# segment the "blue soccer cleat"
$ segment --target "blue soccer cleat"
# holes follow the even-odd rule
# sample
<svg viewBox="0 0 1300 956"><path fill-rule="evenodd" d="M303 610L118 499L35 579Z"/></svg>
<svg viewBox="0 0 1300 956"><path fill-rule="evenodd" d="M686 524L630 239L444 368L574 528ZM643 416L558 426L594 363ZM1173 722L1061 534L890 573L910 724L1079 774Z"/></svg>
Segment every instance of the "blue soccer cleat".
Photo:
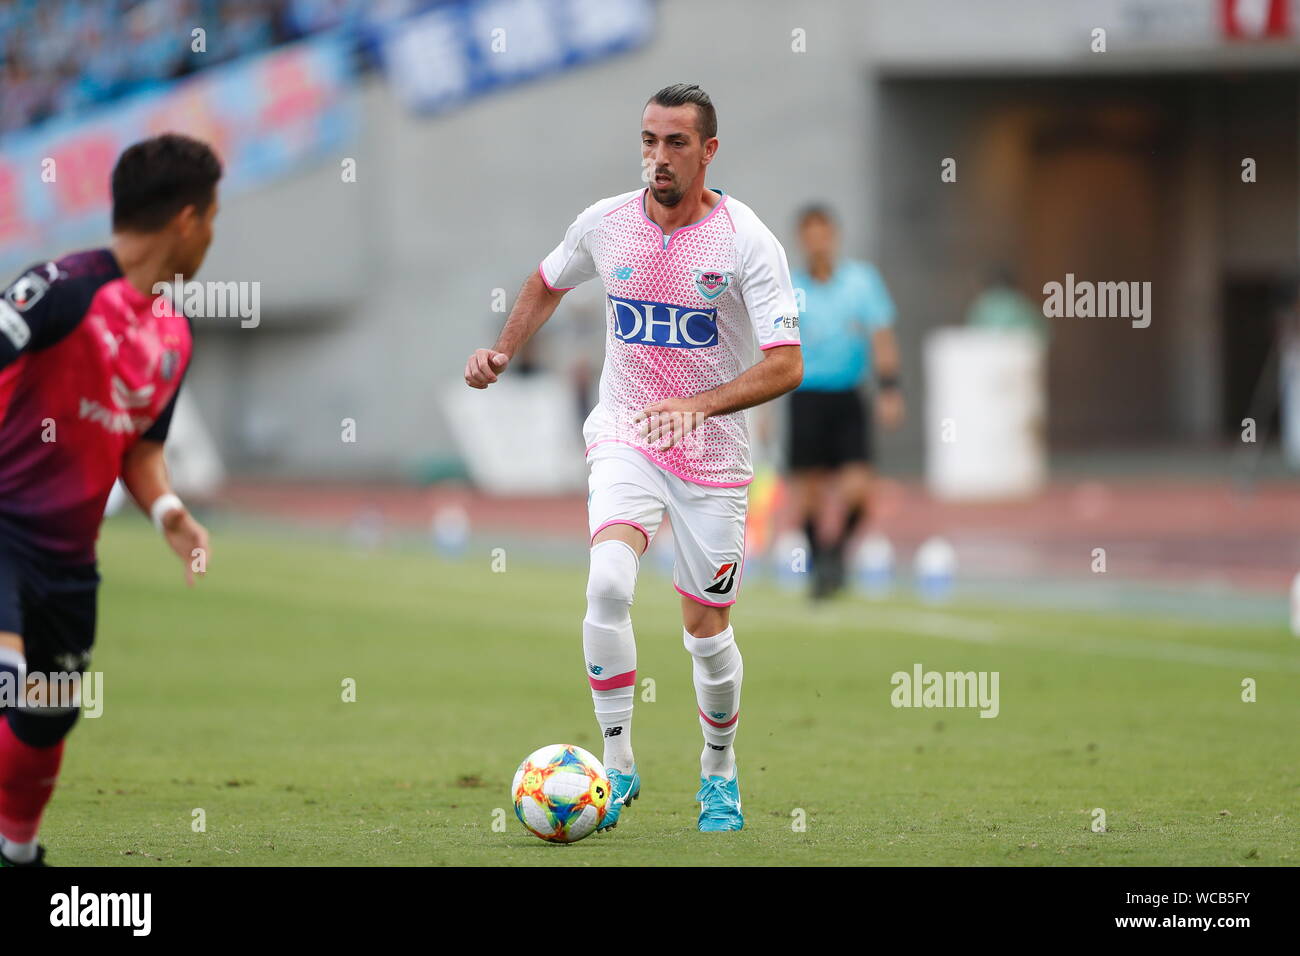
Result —
<svg viewBox="0 0 1300 956"><path fill-rule="evenodd" d="M617 824L623 808L639 797L641 788L641 782L635 766L627 774L613 768L606 768L610 785L611 793L605 820L596 830L602 831L614 828Z"/></svg>
<svg viewBox="0 0 1300 956"><path fill-rule="evenodd" d="M702 802L698 825L699 830L704 832L740 831L744 825L737 775L728 780L720 776L701 777L701 787L695 798Z"/></svg>

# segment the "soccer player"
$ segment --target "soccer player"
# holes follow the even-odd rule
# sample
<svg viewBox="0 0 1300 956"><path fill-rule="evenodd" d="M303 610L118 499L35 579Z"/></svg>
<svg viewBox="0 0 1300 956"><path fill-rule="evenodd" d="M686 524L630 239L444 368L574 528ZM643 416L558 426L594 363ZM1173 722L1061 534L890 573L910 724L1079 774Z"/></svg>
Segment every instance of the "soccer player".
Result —
<svg viewBox="0 0 1300 956"><path fill-rule="evenodd" d="M813 575L812 597L825 598L844 586L845 549L856 528L869 516L872 487L871 401L861 390L872 370L876 385L875 413L882 426L893 429L903 421L904 405L898 379L899 353L893 332L894 306L880 273L869 263L838 259L839 232L830 209L819 205L806 208L798 218L799 236L808 268L794 272L795 287L803 291L802 325L805 372L799 388L791 395L788 420L787 461L793 494L809 544ZM846 510L838 531L824 541L818 532L828 484L836 484Z"/></svg>
<svg viewBox="0 0 1300 956"><path fill-rule="evenodd" d="M95 545L107 498L118 476L185 565L191 586L196 568L206 569L208 534L170 490L163 450L178 391L189 364L192 344L190 322L154 293L155 286L199 269L212 237L220 163L208 146L191 138L168 134L133 145L120 156L112 175L112 246L78 253L29 268L0 297L0 866L43 866L44 854L36 835L59 771L65 739L79 716L79 687L94 642L98 582Z"/></svg>
<svg viewBox="0 0 1300 956"><path fill-rule="evenodd" d="M631 722L636 684L636 650L630 613L640 559L668 511L675 545L674 586L681 596L684 644L690 653L704 745L701 761L699 828L704 831L740 830L743 822L734 750L743 666L729 619L743 569L747 485L752 479L745 410L794 389L802 373L797 313L786 257L780 244L749 207L718 189L705 189L705 175L718 150L716 110L699 86L678 84L656 92L642 110L641 135L644 188L600 200L581 213L524 286L494 348L476 350L466 363L466 382L481 389L496 381L524 342L550 317L567 290L599 276L605 289L606 356L596 405L584 425L589 476L590 567L582 632L587 674L602 735L612 800L603 830L614 826L641 788L632 749ZM763 357L749 367L755 338Z"/></svg>

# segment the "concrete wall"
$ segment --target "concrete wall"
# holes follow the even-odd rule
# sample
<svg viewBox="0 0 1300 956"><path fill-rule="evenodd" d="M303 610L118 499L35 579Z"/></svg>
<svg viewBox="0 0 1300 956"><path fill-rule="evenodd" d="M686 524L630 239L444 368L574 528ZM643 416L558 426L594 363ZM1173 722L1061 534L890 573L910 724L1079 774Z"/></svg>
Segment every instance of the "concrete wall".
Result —
<svg viewBox="0 0 1300 956"><path fill-rule="evenodd" d="M877 217L888 237L879 257L908 321L901 329L909 379L919 374L918 348L929 327L961 321L990 264L1002 261L1019 268L1021 289L1041 303L1041 285L1073 271L1079 279L1152 281L1152 327L1137 331L1124 322L1065 318L1053 320L1050 357L1051 435L1057 444L1204 440L1219 437L1223 382L1221 304L1224 282L1233 277L1279 277L1297 269L1297 81L1289 76L1170 75L1162 72L1129 77L951 78L892 78L883 85L881 176L892 188L883 191ZM1248 155L1270 173L1249 184L1241 182L1241 160ZM941 183L938 164L946 156L958 160L958 183ZM914 451L920 437L911 432L900 439L900 450Z"/></svg>
<svg viewBox="0 0 1300 956"><path fill-rule="evenodd" d="M639 185L639 124L641 106L653 91L675 81L697 82L710 92L719 110L721 148L708 180L751 205L785 241L791 239L791 216L809 198L829 198L851 210L869 209L872 153L859 39L865 30L860 3L825 2L788 25L779 7L729 0L709 5L706 18L693 3L663 3L657 38L647 49L625 58L492 97L454 114L425 120L408 116L377 77L363 87L364 134L349 154L358 160L358 183L344 185L333 162L289 185L228 203L206 278L257 277L287 258L290 271L264 291L261 328L205 334L192 384L233 464L274 472L340 475L406 474L420 460L447 450L449 435L439 405L440 388L459 379L468 351L491 342L505 316L491 312L494 289L505 289L511 303L520 284L586 204ZM860 215L847 221L847 246L858 251L871 244L871 223ZM339 422L344 416L357 419L357 445L341 445ZM808 30L809 53L791 53L791 29ZM589 340L599 343L604 329L594 325Z"/></svg>
<svg viewBox="0 0 1300 956"><path fill-rule="evenodd" d="M491 309L498 288L511 303L521 282L587 203L639 185L638 118L647 95L669 82L696 81L709 90L719 108L721 149L708 179L756 208L795 257L791 217L809 199L832 200L843 212L846 253L880 260L900 304L907 382L919 403L919 342L926 327L961 317L991 248L1023 249L1018 190L1029 160L1013 95L970 86L973 76L1018 76L1030 91L1039 77L1196 68L1211 76L1234 64L1261 67L1295 56L1295 48L1269 47L1247 62L1239 50L1197 38L1165 50L1133 16L1141 0L1089 6L1109 23L1112 57L1087 52L1089 22L1076 5L1004 0L977 5L939 0L832 0L796 6L779 2L664 0L655 41L637 54L491 97L453 114L432 118L408 116L379 77L370 77L357 94L364 112L363 134L348 150L294 181L227 204L206 278L263 279L263 323L257 330L203 329L191 384L234 468L309 476L406 476L430 458L454 452L439 397L473 347L490 344L505 316ZM1294 124L1276 129L1277 110L1249 100L1225 105L1215 86L1178 114L1187 138L1169 173L1179 223L1162 252L1190 271L1177 293L1185 323L1162 341L1152 426L1169 434L1206 435L1214 418L1215 283L1205 269L1294 261L1297 212ZM1209 189L1228 159L1207 153L1229 127L1260 142L1271 172L1243 201ZM591 297L573 293L543 343L552 360L600 349L599 312ZM972 189L953 197L936 192L938 158L961 152ZM905 431L883 443L896 462L919 461L919 408ZM337 162L355 157L359 182L342 183ZM357 420L357 444L339 441L343 418ZM900 80L948 78L925 94ZM801 30L807 52L791 51L795 30ZM1147 0L1155 8L1182 0Z"/></svg>

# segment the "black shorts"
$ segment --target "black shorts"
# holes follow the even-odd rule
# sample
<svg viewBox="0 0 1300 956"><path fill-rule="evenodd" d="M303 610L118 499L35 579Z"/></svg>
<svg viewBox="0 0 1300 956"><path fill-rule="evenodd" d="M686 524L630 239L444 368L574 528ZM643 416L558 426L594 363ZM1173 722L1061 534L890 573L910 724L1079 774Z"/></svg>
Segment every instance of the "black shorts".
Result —
<svg viewBox="0 0 1300 956"><path fill-rule="evenodd" d="M870 463L872 459L870 400L854 389L839 391L811 391L797 390L792 393L788 419L787 465L792 470L838 467L848 463Z"/></svg>
<svg viewBox="0 0 1300 956"><path fill-rule="evenodd" d="M99 576L95 563L65 565L0 534L0 632L16 633L22 637L28 672L57 673L83 672L88 665L95 637Z"/></svg>

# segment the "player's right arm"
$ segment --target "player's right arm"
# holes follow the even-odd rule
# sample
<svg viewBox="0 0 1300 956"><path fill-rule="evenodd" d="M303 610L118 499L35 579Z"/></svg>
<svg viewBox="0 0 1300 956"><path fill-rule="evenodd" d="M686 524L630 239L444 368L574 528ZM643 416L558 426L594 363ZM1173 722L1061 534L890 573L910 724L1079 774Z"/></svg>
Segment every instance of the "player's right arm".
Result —
<svg viewBox="0 0 1300 956"><path fill-rule="evenodd" d="M57 264L49 262L31 267L0 293L0 370L17 362L22 355L52 346L74 329L89 303L76 296L60 278Z"/></svg>
<svg viewBox="0 0 1300 956"><path fill-rule="evenodd" d="M465 369L465 381L471 387L482 389L497 381L498 375L504 371L512 357L553 314L567 289L552 289L547 287L539 272L534 272L524 283L508 318L493 348L478 348L470 356Z"/></svg>
<svg viewBox="0 0 1300 956"><path fill-rule="evenodd" d="M168 544L181 560L185 568L187 585L194 586L195 574L205 575L210 552L208 532L190 513L173 493L164 456L164 444L171 413L171 406L162 418L123 455L121 478L127 489L145 513L154 519Z"/></svg>
<svg viewBox="0 0 1300 956"><path fill-rule="evenodd" d="M525 282L493 349L477 349L469 358L465 371L466 384L482 389L495 382L512 357L551 316L566 292L597 275L597 270L588 240L591 233L610 206L632 194L595 203L582 212L569 227L563 240L543 259L538 268Z"/></svg>

